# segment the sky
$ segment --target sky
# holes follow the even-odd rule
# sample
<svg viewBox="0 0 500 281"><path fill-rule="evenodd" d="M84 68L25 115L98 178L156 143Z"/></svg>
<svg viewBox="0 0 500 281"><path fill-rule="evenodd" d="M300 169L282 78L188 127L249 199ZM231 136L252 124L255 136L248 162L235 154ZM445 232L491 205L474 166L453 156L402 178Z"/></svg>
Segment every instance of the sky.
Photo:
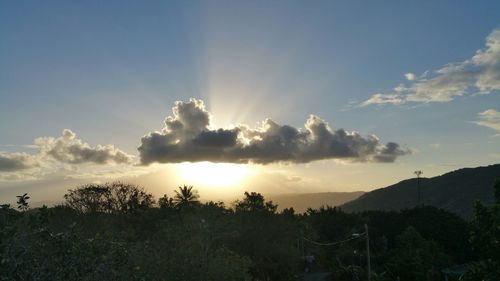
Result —
<svg viewBox="0 0 500 281"><path fill-rule="evenodd" d="M267 194L282 193L371 190L413 177L414 170L421 170L427 178L460 168L500 163L500 3L496 1L382 1L0 1L0 200L8 201L25 192L30 193L34 201L59 200L68 189L87 183L120 180L141 184L156 195L169 194L180 184L193 184L203 198L234 197L246 190L257 191Z"/></svg>

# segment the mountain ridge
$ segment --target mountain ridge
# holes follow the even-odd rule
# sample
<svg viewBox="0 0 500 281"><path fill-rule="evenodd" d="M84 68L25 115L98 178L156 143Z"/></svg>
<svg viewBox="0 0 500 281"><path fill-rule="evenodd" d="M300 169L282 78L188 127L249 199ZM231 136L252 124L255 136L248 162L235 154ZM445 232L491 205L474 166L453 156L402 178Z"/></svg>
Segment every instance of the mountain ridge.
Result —
<svg viewBox="0 0 500 281"><path fill-rule="evenodd" d="M420 187L421 199L420 204L433 206L447 210L457 214L463 217L470 217L472 214L474 201L478 200L487 205L493 203L493 183L495 178L500 176L500 164L493 165L459 169L431 178L420 178ZM413 178L404 180L392 185L370 191L355 199L341 205L342 209L349 212L358 212L368 210L398 210L416 207L419 205L418 198L417 178Z"/></svg>

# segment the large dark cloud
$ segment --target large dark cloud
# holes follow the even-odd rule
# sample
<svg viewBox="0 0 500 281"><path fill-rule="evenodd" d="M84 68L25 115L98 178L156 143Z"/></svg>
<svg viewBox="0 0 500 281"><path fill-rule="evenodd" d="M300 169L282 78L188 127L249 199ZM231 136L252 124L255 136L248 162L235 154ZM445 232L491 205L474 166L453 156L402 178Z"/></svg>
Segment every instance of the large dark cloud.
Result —
<svg viewBox="0 0 500 281"><path fill-rule="evenodd" d="M341 159L349 161L368 162L392 162L399 156L408 154L410 150L402 149L397 143L391 142L383 145L375 135L369 135L364 137L356 132L350 132L342 129L332 130L326 122L319 117L311 115L306 122L304 131L287 125L280 125L270 119L266 119L260 128L254 129L244 125L240 125L232 129L211 129L210 124L211 115L205 108L202 100L192 99L188 102L176 102L173 111L173 115L166 118L164 128L160 131L152 132L143 137L139 149L141 163L146 165L154 162L165 163L191 162L202 161L244 163L257 163L266 164L276 162L284 162L305 163L317 160L328 159Z"/></svg>

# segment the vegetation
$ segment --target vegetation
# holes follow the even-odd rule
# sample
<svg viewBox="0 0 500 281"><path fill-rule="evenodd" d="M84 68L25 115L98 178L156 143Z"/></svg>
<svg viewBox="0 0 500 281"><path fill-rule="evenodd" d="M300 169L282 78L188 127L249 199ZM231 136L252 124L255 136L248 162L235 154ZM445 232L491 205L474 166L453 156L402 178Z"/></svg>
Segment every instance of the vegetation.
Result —
<svg viewBox="0 0 500 281"><path fill-rule="evenodd" d="M426 206L400 211L368 211L360 213L347 213L339 208L324 207L297 214L292 208L277 212L277 205L255 192L245 192L243 198L229 207L220 202L201 202L195 189L190 186L180 186L173 197L164 196L156 200L140 186L120 182L84 185L68 191L63 205L47 208L29 209L29 195L18 196L18 206L0 205L0 280L154 280L179 281L270 280L274 281L301 280L305 271L330 271L332 280L367 280L367 258L365 224L369 226L372 271L371 276L374 281L404 281L443 280L443 269L463 264L467 269L466 280L498 281L500 276L500 180L495 183L495 202L490 208L476 203L474 217L470 222L444 210ZM450 274L448 280L458 280L458 275Z"/></svg>
<svg viewBox="0 0 500 281"><path fill-rule="evenodd" d="M196 190L193 190L193 187L184 185L185 186L179 187L179 190L175 190L175 197L173 200L174 205L179 209L191 209L198 205L200 203L198 199L200 197L199 196Z"/></svg>
<svg viewBox="0 0 500 281"><path fill-rule="evenodd" d="M480 258L470 266L470 269L466 275L466 280L500 280L500 179L496 179L494 187L494 195L495 201L492 207L488 208L484 206L478 201L475 205L475 216L472 225L471 240L473 248Z"/></svg>

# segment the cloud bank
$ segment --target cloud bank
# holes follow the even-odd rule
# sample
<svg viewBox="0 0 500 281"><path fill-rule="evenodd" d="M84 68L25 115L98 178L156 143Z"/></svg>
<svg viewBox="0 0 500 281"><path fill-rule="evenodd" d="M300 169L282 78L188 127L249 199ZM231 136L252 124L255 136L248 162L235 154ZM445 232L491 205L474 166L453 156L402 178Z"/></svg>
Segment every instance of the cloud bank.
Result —
<svg viewBox="0 0 500 281"><path fill-rule="evenodd" d="M475 55L471 58L459 63L452 63L434 71L427 71L418 77L412 73L406 73L405 76L410 83L397 85L392 92L375 94L365 101L360 104L360 106L366 106L376 104L393 104L398 105L410 102L430 103L431 102L448 102L453 100L457 97L476 94L489 94L500 89L500 29L495 29L486 39L486 44L484 49L477 51Z"/></svg>
<svg viewBox="0 0 500 281"><path fill-rule="evenodd" d="M211 115L205 108L203 101L190 98L190 102L176 102L172 110L174 114L165 119L165 127L160 131L152 132L144 136L138 149L141 163L145 165L156 162L161 163L171 163L204 161L240 163L254 163L265 164L278 162L303 163L326 159L340 159L348 161L365 162L393 162L397 157L411 153L406 149L402 149L399 144L392 142L383 145L375 135L362 136L356 132L350 132L342 129L332 130L327 122L312 114L305 123L305 130L286 125L280 125L270 119L266 119L259 128L253 129L245 125L239 125L230 129L216 129L211 127Z"/></svg>
<svg viewBox="0 0 500 281"><path fill-rule="evenodd" d="M350 132L343 129L333 130L322 118L312 115L308 118L303 129L278 124L269 118L263 121L257 129L244 125L239 125L229 129L211 127L211 115L205 108L203 101L192 99L188 102L176 102L173 108L173 114L165 119L165 126L160 132L152 132L143 137L139 149L140 163L144 166L154 163L172 163L205 161L233 163L254 163L265 164L281 162L294 163L307 163L313 161L327 159L337 159L354 162L394 162L398 156L409 154L409 150L401 148L399 144L392 142L384 144L374 135L362 136L356 132ZM11 180L34 179L59 174L69 177L109 175L133 169L143 171L135 165L135 157L126 153L112 145L91 145L81 139L71 130L65 128L59 137L41 137L34 140L34 144L28 147L37 149L36 153L12 152L0 152L0 180Z"/></svg>
<svg viewBox="0 0 500 281"><path fill-rule="evenodd" d="M17 153L19 152L12 153L8 153L2 152L4 153L0 153L0 172L11 172L15 171L28 169L36 167L39 165L37 159L32 155L25 153Z"/></svg>
<svg viewBox="0 0 500 281"><path fill-rule="evenodd" d="M66 164L93 164L97 165L112 164L131 164L133 160L133 156L127 154L111 145L98 145L93 147L82 140L77 138L75 133L68 129L64 129L61 136L56 138L52 137L43 137L35 139L35 146L38 150L37 154L32 154L16 152L0 152L0 172L4 172L9 173L41 167L47 167L57 163Z"/></svg>
<svg viewBox="0 0 500 281"><path fill-rule="evenodd" d="M500 134L500 112L493 109L489 109L482 112L478 113L478 119L475 123L478 125L482 126L487 127L494 130L499 134Z"/></svg>

